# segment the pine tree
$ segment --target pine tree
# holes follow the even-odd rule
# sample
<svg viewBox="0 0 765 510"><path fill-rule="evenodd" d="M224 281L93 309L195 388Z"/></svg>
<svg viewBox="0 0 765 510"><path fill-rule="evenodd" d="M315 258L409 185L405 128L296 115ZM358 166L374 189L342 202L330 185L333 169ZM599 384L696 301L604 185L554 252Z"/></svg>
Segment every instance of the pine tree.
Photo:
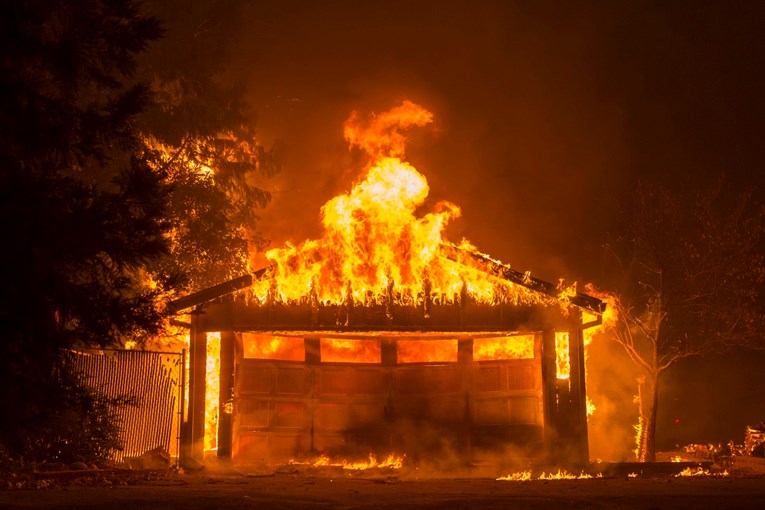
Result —
<svg viewBox="0 0 765 510"><path fill-rule="evenodd" d="M57 433L65 442L67 430L51 431L63 411L71 411L72 399L67 398L58 363L61 350L78 345L106 345L120 342L124 336L153 333L159 326L162 313L154 297L173 281L152 279L148 268L167 253L167 183L142 158L135 123L150 98L149 86L134 82L138 55L163 33L157 19L143 15L133 0L87 0L82 2L32 1L4 1L0 7L0 124L0 238L4 239L0 257L0 407L11 411L0 423L0 445L5 455L32 460L50 457ZM92 401L78 399L81 413L92 411Z"/></svg>

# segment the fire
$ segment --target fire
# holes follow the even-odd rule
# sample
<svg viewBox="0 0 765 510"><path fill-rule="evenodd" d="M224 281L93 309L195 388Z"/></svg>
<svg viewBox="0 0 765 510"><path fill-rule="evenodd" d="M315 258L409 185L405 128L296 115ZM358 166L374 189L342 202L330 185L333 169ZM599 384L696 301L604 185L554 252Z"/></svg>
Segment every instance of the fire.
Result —
<svg viewBox="0 0 765 510"><path fill-rule="evenodd" d="M247 333L242 333L242 342L245 358L272 359L276 360L297 361L305 361L305 355L304 342L303 338L289 337Z"/></svg>
<svg viewBox="0 0 765 510"><path fill-rule="evenodd" d="M568 332L555 332L555 339L556 363L556 373L558 379L570 379L570 366L569 343L569 336Z"/></svg>
<svg viewBox="0 0 765 510"><path fill-rule="evenodd" d="M343 362L366 363L380 363L381 359L381 353L380 342L376 340L358 340L344 339L320 338L321 361L326 362Z"/></svg>
<svg viewBox="0 0 765 510"><path fill-rule="evenodd" d="M314 301L338 304L390 304L417 305L428 299L438 302L454 302L466 293L476 301L489 303L505 300L528 303L554 301L525 288L491 276L478 268L451 260L442 255L442 245L449 245L442 235L446 225L461 214L460 207L443 200L421 217L416 213L428 196L429 188L426 178L411 165L403 160L406 139L401 130L414 126L424 126L432 122L433 115L421 106L406 101L399 106L366 121L355 111L345 124L345 136L351 147L361 148L369 157L369 162L359 179L348 193L331 198L321 209L323 234L320 238L269 250L266 255L273 268L271 278L264 278L254 284L253 293L260 301L277 300L285 302ZM471 253L479 253L465 240L458 248Z"/></svg>
<svg viewBox="0 0 765 510"><path fill-rule="evenodd" d="M205 422L204 447L205 451L217 450L217 430L219 411L220 371L220 345L221 337L220 332L207 333L206 373L205 414Z"/></svg>
<svg viewBox="0 0 765 510"><path fill-rule="evenodd" d="M588 395L586 398L586 409L587 415L588 417L593 415L597 409L597 408Z"/></svg>
<svg viewBox="0 0 765 510"><path fill-rule="evenodd" d="M533 478L531 470L514 473L497 478L500 481L527 481L536 479L537 480L560 480L583 479L591 479L594 477L587 473L582 472L578 475L569 472L563 469L559 469L556 473L551 472L549 473L542 472L537 478ZM598 478L603 477L599 473Z"/></svg>
<svg viewBox="0 0 765 510"><path fill-rule="evenodd" d="M397 343L397 363L427 362L456 362L458 354L458 345L456 340L433 340L427 341L405 340L399 340Z"/></svg>
<svg viewBox="0 0 765 510"><path fill-rule="evenodd" d="M324 454L311 461L297 461L293 459L289 461L289 465L303 465L313 467L340 467L345 470L356 471L361 471L371 469L401 469L405 459L405 455L390 454L379 462L375 454L370 453L367 460L349 460L347 459L333 460Z"/></svg>
<svg viewBox="0 0 765 510"><path fill-rule="evenodd" d="M635 458L639 460L641 456L642 445L643 441L643 418L639 415L637 424L633 425L635 432L635 448L633 451L635 455ZM639 396L637 395L633 397L635 401L639 401Z"/></svg>
<svg viewBox="0 0 765 510"><path fill-rule="evenodd" d="M701 467L694 468L688 467L683 470L675 475L675 477L691 477L706 476L710 476L711 474L709 470L706 470Z"/></svg>
<svg viewBox="0 0 765 510"><path fill-rule="evenodd" d="M502 481L527 481L532 479L532 472L529 470L526 471L518 472L506 475L507 476L498 477L497 480Z"/></svg>
<svg viewBox="0 0 765 510"><path fill-rule="evenodd" d="M474 345L473 357L474 361L489 360L516 359L532 359L534 355L535 336L531 335L516 335L518 336L506 337L479 338L473 339Z"/></svg>

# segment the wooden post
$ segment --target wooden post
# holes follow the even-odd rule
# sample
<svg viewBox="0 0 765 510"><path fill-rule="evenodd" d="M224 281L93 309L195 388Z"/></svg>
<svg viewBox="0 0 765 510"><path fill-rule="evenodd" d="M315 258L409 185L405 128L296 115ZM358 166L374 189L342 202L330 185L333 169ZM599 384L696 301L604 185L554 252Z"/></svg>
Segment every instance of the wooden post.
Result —
<svg viewBox="0 0 765 510"><path fill-rule="evenodd" d="M397 346L396 339L392 338L382 338L381 341L381 362L382 366L391 367L397 365Z"/></svg>
<svg viewBox="0 0 765 510"><path fill-rule="evenodd" d="M320 364L321 360L320 343L320 339L316 338L304 338L305 360L306 365L316 365Z"/></svg>
<svg viewBox="0 0 765 510"><path fill-rule="evenodd" d="M315 420L317 405L317 394L316 390L319 378L319 373L321 361L321 343L319 338L304 338L304 347L305 363L309 372L310 387L309 398L310 417L309 436L309 448L311 452L315 452Z"/></svg>
<svg viewBox="0 0 765 510"><path fill-rule="evenodd" d="M572 439L575 443L577 461L583 465L589 463L589 454L587 420L587 410L583 332L581 328L581 319L572 327L569 333L570 375L570 396L572 408Z"/></svg>
<svg viewBox="0 0 765 510"><path fill-rule="evenodd" d="M221 331L220 358L220 385L219 396L217 456L221 459L231 460L232 452L232 423L233 401L234 372L236 337L233 331Z"/></svg>
<svg viewBox="0 0 765 510"><path fill-rule="evenodd" d="M556 371L555 334L553 330L548 328L541 332L541 351L542 355L541 368L543 394L544 416L544 438L547 455L551 456L555 454L558 447L558 428L559 420L558 397Z"/></svg>
<svg viewBox="0 0 765 510"><path fill-rule="evenodd" d="M472 379L474 339L458 339L457 363L460 371L461 386L461 390L464 396L464 416L463 421L464 431L461 438L464 442L464 448L468 458L472 458L472 429L473 423L471 409Z"/></svg>
<svg viewBox="0 0 765 510"><path fill-rule="evenodd" d="M199 330L198 315L194 314L191 321L189 358L190 362L189 377L189 397L188 416L187 465L202 464L204 459L205 409L206 377L207 333Z"/></svg>

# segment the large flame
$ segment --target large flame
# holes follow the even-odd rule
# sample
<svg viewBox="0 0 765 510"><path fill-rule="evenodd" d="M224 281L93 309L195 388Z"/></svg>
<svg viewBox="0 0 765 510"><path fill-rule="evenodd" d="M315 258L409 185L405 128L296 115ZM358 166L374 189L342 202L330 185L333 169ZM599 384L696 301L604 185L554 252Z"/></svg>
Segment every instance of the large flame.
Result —
<svg viewBox="0 0 765 510"><path fill-rule="evenodd" d="M205 421L204 450L207 451L217 450L217 439L219 412L220 378L220 348L221 336L220 332L207 333L205 397Z"/></svg>
<svg viewBox="0 0 765 510"><path fill-rule="evenodd" d="M292 302L311 298L324 303L367 303L391 300L414 305L424 292L437 299L450 302L466 290L476 301L491 302L500 294L522 302L542 302L546 297L493 277L478 269L459 264L439 255L444 242L443 231L448 222L461 214L459 207L447 201L438 202L427 214L418 215L417 211L430 193L426 178L403 158L406 139L401 130L413 126L424 126L432 122L433 115L421 106L405 100L399 107L365 120L355 111L345 124L345 135L351 147L357 147L367 153L369 161L360 178L349 192L332 198L321 209L323 236L297 244L290 243L267 252L266 257L275 267L272 278L255 282L254 293L261 300L273 299ZM476 251L468 242L459 245L463 250Z"/></svg>

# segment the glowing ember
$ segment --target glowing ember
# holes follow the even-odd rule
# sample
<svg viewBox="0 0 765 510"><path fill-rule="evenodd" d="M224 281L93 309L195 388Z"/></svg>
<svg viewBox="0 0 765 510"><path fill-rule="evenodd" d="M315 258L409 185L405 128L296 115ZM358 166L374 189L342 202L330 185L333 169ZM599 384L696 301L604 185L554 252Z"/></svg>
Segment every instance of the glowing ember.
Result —
<svg viewBox="0 0 765 510"><path fill-rule="evenodd" d="M205 421L204 450L208 451L217 449L217 430L219 406L220 378L220 343L221 337L220 332L207 333L206 374L205 415Z"/></svg>

